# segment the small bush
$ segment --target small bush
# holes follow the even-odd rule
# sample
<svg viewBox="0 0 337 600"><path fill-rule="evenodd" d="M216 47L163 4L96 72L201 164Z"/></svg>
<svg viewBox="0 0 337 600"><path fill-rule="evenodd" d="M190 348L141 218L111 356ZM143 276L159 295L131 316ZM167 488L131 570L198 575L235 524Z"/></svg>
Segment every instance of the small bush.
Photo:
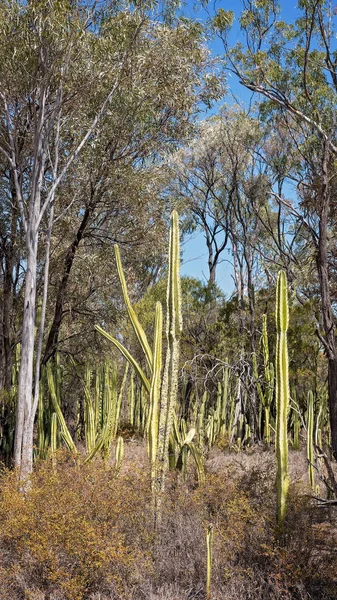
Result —
<svg viewBox="0 0 337 600"><path fill-rule="evenodd" d="M70 465L67 457L59 456L56 469L52 469L50 462L40 463L33 476L29 490L25 496L18 489L15 472L2 475L0 497L0 544L1 550L0 597L17 598L27 598L28 590L34 587L44 590L48 595L56 591L62 592L64 598L71 600L81 600L96 591L112 590L119 594L123 593L125 587L137 583L149 571L148 532L149 527L145 525L143 517L148 502L147 483L143 476L133 471L132 478L127 474L117 479L111 470L97 465Z"/></svg>
<svg viewBox="0 0 337 600"><path fill-rule="evenodd" d="M275 535L275 505L274 474L268 461L260 461L260 467L249 457L242 456L235 477L227 469L207 475L203 485L196 487L194 476L184 485L175 474L168 477L163 509L161 530L155 534L153 530L149 479L146 466L141 473L136 463L126 462L119 476L99 462L87 465L76 464L73 459L61 452L54 469L48 461L39 463L34 473L26 496L19 491L14 473L4 472L0 478L0 600L182 600L204 600L206 572L206 530L211 523L214 532L212 582L212 600L334 600L337 596L336 516L313 507L307 488L293 485L290 489L288 518L282 540Z"/></svg>

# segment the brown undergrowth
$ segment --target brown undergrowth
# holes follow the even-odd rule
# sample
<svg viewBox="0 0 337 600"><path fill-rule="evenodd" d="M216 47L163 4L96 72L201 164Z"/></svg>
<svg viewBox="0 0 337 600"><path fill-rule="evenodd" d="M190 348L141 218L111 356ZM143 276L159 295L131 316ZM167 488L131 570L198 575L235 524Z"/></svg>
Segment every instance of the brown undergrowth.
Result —
<svg viewBox="0 0 337 600"><path fill-rule="evenodd" d="M14 473L3 471L0 483L0 600L188 600L205 598L206 559L206 530L210 524L214 530L212 585L212 600L334 600L337 596L337 548L335 512L314 508L307 489L301 482L293 484L290 491L288 520L281 541L275 536L275 520L274 477L271 457L252 463L252 458L246 457L250 469L245 469L245 454L240 455L242 470L237 472L232 464L207 474L204 485L197 487L192 470L185 485L175 475L169 476L164 500L161 530L155 536L152 526L151 503L147 467L129 461L117 478L113 470L98 461L94 464L85 465L76 463L69 455L60 453L54 469L49 461L38 464L25 497L19 491Z"/></svg>

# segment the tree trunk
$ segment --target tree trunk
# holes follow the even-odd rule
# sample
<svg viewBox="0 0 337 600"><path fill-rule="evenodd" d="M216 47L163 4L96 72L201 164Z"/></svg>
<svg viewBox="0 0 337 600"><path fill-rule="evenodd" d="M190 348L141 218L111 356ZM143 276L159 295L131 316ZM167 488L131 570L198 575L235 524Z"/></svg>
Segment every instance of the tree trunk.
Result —
<svg viewBox="0 0 337 600"><path fill-rule="evenodd" d="M32 465L33 430L34 420L32 413L33 367L34 350L35 324L36 284L37 260L37 237L35 233L34 228L30 228L27 233L27 248L28 252L24 302L23 324L21 346L21 356L16 417L15 445L14 446L14 463L16 467L20 469L22 478L31 471Z"/></svg>
<svg viewBox="0 0 337 600"><path fill-rule="evenodd" d="M50 329L42 362L45 365L52 356L54 355L57 348L59 333L61 325L66 295L66 290L71 270L78 247L83 237L86 227L88 223L92 208L88 207L85 211L77 233L73 241L67 250L64 262L64 266L62 279L58 288L54 313L53 321Z"/></svg>
<svg viewBox="0 0 337 600"><path fill-rule="evenodd" d="M15 207L16 203L16 193L13 181L11 179L11 196L13 207L11 217L10 233L9 238L4 245L4 272L3 295L3 306L2 323L4 363L3 384L4 389L9 392L11 388L12 378L12 356L11 333L11 316L14 292L13 285L13 274L15 259L15 241L18 235L17 228L17 211Z"/></svg>
<svg viewBox="0 0 337 600"><path fill-rule="evenodd" d="M322 188L320 202L321 206L319 226L319 237L317 259L317 266L320 284L321 300L321 308L325 337L325 349L328 360L328 393L330 417L330 423L333 455L337 461L337 354L335 332L335 325L330 290L328 252L328 219L330 204L330 196L328 170L327 164L328 158L328 145L325 141L324 146L322 165Z"/></svg>
<svg viewBox="0 0 337 600"><path fill-rule="evenodd" d="M4 367L3 386L6 391L9 391L11 387L12 373L12 352L10 336L10 325L11 305L13 289L12 272L14 266L12 256L12 242L10 242L10 247L7 252L5 258L5 271L4 276L3 299L3 339L4 361Z"/></svg>
<svg viewBox="0 0 337 600"><path fill-rule="evenodd" d="M330 422L332 442L332 446L334 458L337 460L337 358L328 361L328 396L329 400Z"/></svg>

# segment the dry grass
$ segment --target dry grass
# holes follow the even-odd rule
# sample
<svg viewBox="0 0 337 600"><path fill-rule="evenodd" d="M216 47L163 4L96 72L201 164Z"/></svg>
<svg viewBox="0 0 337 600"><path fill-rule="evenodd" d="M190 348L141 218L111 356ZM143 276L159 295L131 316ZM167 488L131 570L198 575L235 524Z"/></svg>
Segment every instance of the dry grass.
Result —
<svg viewBox="0 0 337 600"><path fill-rule="evenodd" d="M204 485L197 488L192 468L185 486L176 475L169 476L163 506L162 529L156 536L153 531L146 456L143 444L133 441L127 444L123 467L117 479L112 467L106 468L98 461L93 465L77 465L65 455L60 454L55 471L48 462L40 463L34 474L30 491L25 499L18 491L14 475L10 472L2 475L0 494L0 599L8 600L204 600L206 571L206 530L210 523L214 529L212 584L212 600L332 600L337 598L337 540L335 511L314 508L305 485L306 462L301 453L290 453L292 483L289 500L289 516L281 543L277 539L275 532L274 456L272 452L250 451L237 455L213 450L206 465L209 471Z"/></svg>

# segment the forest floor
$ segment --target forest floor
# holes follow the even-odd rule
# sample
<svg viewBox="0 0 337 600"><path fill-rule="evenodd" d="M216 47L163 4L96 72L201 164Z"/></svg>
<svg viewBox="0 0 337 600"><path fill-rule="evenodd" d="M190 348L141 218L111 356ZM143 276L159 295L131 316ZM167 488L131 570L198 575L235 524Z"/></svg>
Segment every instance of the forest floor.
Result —
<svg viewBox="0 0 337 600"><path fill-rule="evenodd" d="M304 450L289 452L290 485L288 514L283 533L277 532L275 525L275 453L257 446L238 452L213 448L207 457L205 482L198 486L191 456L185 483L177 474L169 475L162 505L161 529L155 534L153 527L148 463L145 444L136 438L126 443L122 467L117 477L113 465L107 466L100 460L88 465L80 465L68 454L60 452L55 462L43 461L36 467L30 488L24 499L17 489L14 473L3 471L0 483L0 600L206 600L206 532L211 527L213 531L211 600L337 600L337 506L319 507L308 485L307 463ZM325 496L325 489L321 482L319 494Z"/></svg>

